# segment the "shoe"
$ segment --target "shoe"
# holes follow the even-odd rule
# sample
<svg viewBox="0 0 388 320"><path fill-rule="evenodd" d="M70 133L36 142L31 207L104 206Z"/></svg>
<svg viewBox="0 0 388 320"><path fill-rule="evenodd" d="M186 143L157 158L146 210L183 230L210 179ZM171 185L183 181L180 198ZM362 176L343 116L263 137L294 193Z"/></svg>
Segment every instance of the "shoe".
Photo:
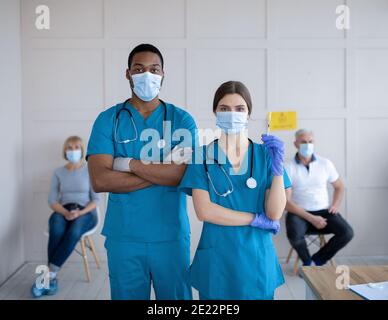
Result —
<svg viewBox="0 0 388 320"><path fill-rule="evenodd" d="M56 278L55 278L51 280L50 279L49 289L47 289L45 294L50 295L55 295L57 293L58 289L58 282Z"/></svg>
<svg viewBox="0 0 388 320"><path fill-rule="evenodd" d="M47 289L43 287L42 288L38 288L36 285L36 283L33 284L31 288L31 293L34 298L38 298L43 296L46 295L54 295L57 293L58 289L58 283L57 279L52 279L49 284L49 288Z"/></svg>
<svg viewBox="0 0 388 320"><path fill-rule="evenodd" d="M325 264L326 263L321 263L317 261L313 261L313 264L316 266L324 266Z"/></svg>
<svg viewBox="0 0 388 320"><path fill-rule="evenodd" d="M40 288L37 287L35 281L31 288L31 293L34 298L38 298L46 294L46 289L44 287Z"/></svg>

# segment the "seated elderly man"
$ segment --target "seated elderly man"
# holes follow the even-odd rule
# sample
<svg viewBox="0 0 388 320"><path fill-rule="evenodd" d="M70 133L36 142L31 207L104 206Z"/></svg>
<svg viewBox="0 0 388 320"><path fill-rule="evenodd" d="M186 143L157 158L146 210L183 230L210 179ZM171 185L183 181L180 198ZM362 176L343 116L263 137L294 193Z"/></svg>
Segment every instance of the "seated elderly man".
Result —
<svg viewBox="0 0 388 320"><path fill-rule="evenodd" d="M314 153L314 137L312 131L301 129L296 132L294 144L298 151L293 159L285 166L292 183L292 188L286 189L287 197L287 203L286 207L287 213L286 220L287 236L292 246L297 252L304 265L307 266L314 264L318 266L323 265L328 261L341 249L350 242L353 236L353 230L340 214L338 209L342 199L344 191L344 186L335 167L331 161L320 156ZM327 244L311 257L305 239L305 235L309 233L335 234L327 243ZM334 187L334 192L331 204L329 199L328 182Z"/></svg>

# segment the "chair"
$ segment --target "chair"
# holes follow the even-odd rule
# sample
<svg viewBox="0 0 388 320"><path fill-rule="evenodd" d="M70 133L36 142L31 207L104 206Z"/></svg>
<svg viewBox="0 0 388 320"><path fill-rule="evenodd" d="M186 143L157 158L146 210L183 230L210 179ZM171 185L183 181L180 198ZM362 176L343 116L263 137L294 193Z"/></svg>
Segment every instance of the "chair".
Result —
<svg viewBox="0 0 388 320"><path fill-rule="evenodd" d="M307 243L307 247L310 247L312 243L313 244L317 245L316 241L320 241L318 245L321 249L327 243L324 234L307 234L307 237L314 237ZM297 254L296 257L293 267L293 273L296 275L298 272L298 267L300 258ZM292 254L295 249L291 247L287 257L286 262L288 264L291 258ZM330 260L331 266L335 266L334 260Z"/></svg>
<svg viewBox="0 0 388 320"><path fill-rule="evenodd" d="M97 214L97 222L94 228L84 233L81 237L80 241L81 251L80 251L76 248L75 247L75 252L77 253L83 258L84 266L87 282L90 282L91 278L90 270L89 265L86 248L87 248L91 251L96 263L98 269L100 269L101 265L100 264L100 260L95 249L94 243L92 238L91 237L98 229L101 223L101 214L99 209L97 206L96 210ZM49 233L47 229L44 233L48 237Z"/></svg>
<svg viewBox="0 0 388 320"><path fill-rule="evenodd" d="M101 220L101 217L99 208L97 206L96 210L97 214L97 222L94 228L84 233L81 237L80 241L81 249L81 253L76 247L75 251L80 255L83 257L84 266L86 275L87 281L90 282L91 278L86 248L88 248L91 252L95 260L98 269L100 269L100 260L95 249L94 243L92 238L91 237L97 230L99 228Z"/></svg>

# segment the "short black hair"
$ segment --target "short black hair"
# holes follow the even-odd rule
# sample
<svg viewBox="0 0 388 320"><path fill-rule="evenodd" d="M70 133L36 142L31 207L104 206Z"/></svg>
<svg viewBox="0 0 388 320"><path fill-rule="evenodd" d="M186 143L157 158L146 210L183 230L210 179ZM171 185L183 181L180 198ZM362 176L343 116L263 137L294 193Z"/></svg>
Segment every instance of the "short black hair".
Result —
<svg viewBox="0 0 388 320"><path fill-rule="evenodd" d="M160 57L162 69L163 69L164 65L164 60L162 54L159 49L154 46L150 44L141 44L137 46L130 52L128 59L128 68L130 69L134 55L141 52L151 52L156 54Z"/></svg>

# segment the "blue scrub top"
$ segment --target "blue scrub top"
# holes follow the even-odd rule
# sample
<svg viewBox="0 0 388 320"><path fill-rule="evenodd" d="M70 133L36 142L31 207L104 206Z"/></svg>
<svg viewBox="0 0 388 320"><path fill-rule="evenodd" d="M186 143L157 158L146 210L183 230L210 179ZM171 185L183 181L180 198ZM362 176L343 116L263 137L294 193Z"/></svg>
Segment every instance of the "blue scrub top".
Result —
<svg viewBox="0 0 388 320"><path fill-rule="evenodd" d="M153 242L177 240L190 235L190 230L186 207L186 195L173 186L152 185L146 188L126 193L109 193L108 205L102 234L111 239L122 241ZM138 137L135 141L123 144L115 142L114 134L116 119L116 114L123 106L123 102L100 113L94 124L88 145L87 158L91 155L98 154L107 154L113 157L129 157L137 159L141 159L140 155L142 147L150 141L140 141L146 138L141 136L144 129L154 129L163 137L164 108L162 103L154 110L150 116L146 119L128 102L125 107L131 110L138 133ZM166 126L164 137L166 141L165 154L166 156L175 145L189 146L196 145L197 135L196 124L189 113L171 104L166 103L167 115L167 121L171 121L171 131ZM136 135L129 115L125 110L119 116L120 121L117 133L118 141L131 139ZM188 129L191 133L190 137L175 137L174 132L178 129ZM151 155L157 160L162 160L162 152L157 149L159 154ZM170 140L170 131L174 136Z"/></svg>
<svg viewBox="0 0 388 320"><path fill-rule="evenodd" d="M205 296L214 299L272 299L276 288L285 282L272 240L272 232L249 226L223 226L204 222L200 241L191 268L191 277L192 285ZM208 191L212 202L230 209L253 213L264 211L265 193L271 186L273 177L270 158L266 148L262 144L251 143L239 171L236 175L223 151L212 144L208 146L208 159L207 163L212 162L212 153L220 163L220 158L225 159L224 168L229 175L234 187L234 191L226 197L218 196L210 184L205 169L204 163L197 160L200 158L205 159L205 148L197 148L194 156L198 162L189 165L181 182L180 189L190 196L193 188ZM226 192L229 187L227 179L217 165L208 163L208 171L219 194ZM250 176L251 154L253 148L254 155L254 165L253 176L257 182L257 188L249 189L246 185L246 181ZM285 188L289 188L291 183L286 171L284 177Z"/></svg>

